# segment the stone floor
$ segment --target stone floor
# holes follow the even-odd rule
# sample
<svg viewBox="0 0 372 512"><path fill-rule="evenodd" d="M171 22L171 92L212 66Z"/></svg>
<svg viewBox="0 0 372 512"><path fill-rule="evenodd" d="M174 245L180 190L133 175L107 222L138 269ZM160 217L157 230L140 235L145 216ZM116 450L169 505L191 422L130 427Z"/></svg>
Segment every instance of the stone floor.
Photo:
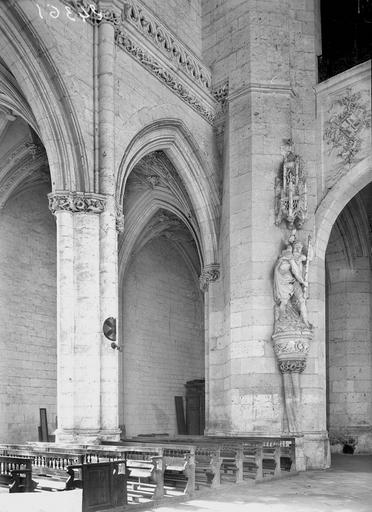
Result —
<svg viewBox="0 0 372 512"><path fill-rule="evenodd" d="M334 455L332 459L332 468L324 471L311 471L284 479L253 485L242 484L236 485L225 485L216 491L207 491L193 499L183 503L177 503L146 509L161 512L271 512L372 512L372 456ZM81 492L77 491L57 493L39 493L11 495L4 493L0 493L0 512L81 512Z"/></svg>

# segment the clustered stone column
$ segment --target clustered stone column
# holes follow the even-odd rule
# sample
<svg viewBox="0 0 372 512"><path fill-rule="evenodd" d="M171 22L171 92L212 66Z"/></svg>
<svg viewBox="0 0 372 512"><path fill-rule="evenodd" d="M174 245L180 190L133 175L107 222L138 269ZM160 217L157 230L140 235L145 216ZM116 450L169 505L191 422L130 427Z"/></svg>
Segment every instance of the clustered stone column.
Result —
<svg viewBox="0 0 372 512"><path fill-rule="evenodd" d="M116 191L115 158L115 114L114 110L115 100L115 25L119 23L121 16L120 9L116 8L111 0L100 0L99 7L104 13L103 19L98 21L98 118L98 149L99 192L105 196L106 206L100 217L100 317L102 325L106 318L111 317L118 319L118 259L117 228L121 229L123 222L121 206L117 204L115 196ZM118 428L118 372L119 364L117 351L111 349L111 345L105 339L101 329L101 345L100 364L101 386L101 418L102 434L106 438L118 437L120 432ZM118 339L117 346L121 345Z"/></svg>
<svg viewBox="0 0 372 512"><path fill-rule="evenodd" d="M84 443L95 442L101 436L101 382L100 361L101 341L100 302L100 275L99 260L100 254L99 239L100 217L105 207L105 200L102 195L89 193L61 191L49 194L49 206L57 221L57 411L58 427L55 438L59 442L79 442Z"/></svg>
<svg viewBox="0 0 372 512"><path fill-rule="evenodd" d="M313 335L313 326L309 323L307 315L308 283L309 264L312 257L311 250L311 238L309 237L306 251L303 250L303 243L297 239L296 229L293 229L286 246L282 251L276 263L274 270L274 287L275 315L274 332L272 336L275 352L283 378L285 409L288 431L292 433L298 433L302 432L301 417L301 398L300 375L306 367L306 361ZM306 181L300 159L293 151L292 141L286 141L281 175L277 183L277 224L284 220L290 229L296 225L300 230L306 217L307 209Z"/></svg>

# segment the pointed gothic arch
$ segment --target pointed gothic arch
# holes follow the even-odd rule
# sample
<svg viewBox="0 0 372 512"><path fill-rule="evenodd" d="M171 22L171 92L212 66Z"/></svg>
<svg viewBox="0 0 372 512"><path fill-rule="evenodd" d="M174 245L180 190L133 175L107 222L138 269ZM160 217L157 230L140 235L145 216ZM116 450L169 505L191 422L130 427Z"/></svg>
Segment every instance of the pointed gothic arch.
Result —
<svg viewBox="0 0 372 512"><path fill-rule="evenodd" d="M7 3L7 10L0 10L0 54L5 64L14 76L13 87L13 99L8 106L12 105L16 112L28 122L40 137L46 149L52 181L53 190L69 190L90 191L88 164L84 141L75 111L62 77L47 48L33 26L28 21L20 3Z"/></svg>
<svg viewBox="0 0 372 512"><path fill-rule="evenodd" d="M315 229L316 233L315 244L315 255L322 261L324 261L331 230L339 215L344 208L356 194L372 181L372 155L357 164L334 185L320 203L315 214Z"/></svg>
<svg viewBox="0 0 372 512"><path fill-rule="evenodd" d="M132 140L126 150L120 164L117 181L117 200L119 204L123 205L126 182L135 165L145 156L155 151L163 151L177 171L183 182L194 209L201 235L201 252L203 265L218 262L218 245L219 197L217 185L213 179L209 166L191 134L180 120L164 119L155 122L142 129Z"/></svg>

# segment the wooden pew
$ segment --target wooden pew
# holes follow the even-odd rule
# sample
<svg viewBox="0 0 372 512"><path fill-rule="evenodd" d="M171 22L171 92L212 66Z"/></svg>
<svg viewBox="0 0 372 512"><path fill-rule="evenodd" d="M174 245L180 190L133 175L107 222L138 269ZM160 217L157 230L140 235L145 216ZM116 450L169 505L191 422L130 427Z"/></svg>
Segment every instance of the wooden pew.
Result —
<svg viewBox="0 0 372 512"><path fill-rule="evenodd" d="M125 460L116 460L114 461L108 461L92 463L86 463L68 466L67 470L72 474L79 472L82 476L82 488L83 492L82 503L82 512L96 512L97 510L116 509L127 504L127 472Z"/></svg>
<svg viewBox="0 0 372 512"><path fill-rule="evenodd" d="M164 473L165 495L175 495L182 494L192 496L195 492L195 447L187 445L165 445L163 448L163 458L165 469Z"/></svg>
<svg viewBox="0 0 372 512"><path fill-rule="evenodd" d="M221 459L220 448L217 446L210 446L202 443L198 443L195 448L195 482L197 490L201 486L205 486L214 488L219 486L221 482Z"/></svg>
<svg viewBox="0 0 372 512"><path fill-rule="evenodd" d="M0 455L0 485L8 485L10 493L31 492L34 490L37 484L32 479L32 471L31 460L27 458L15 457Z"/></svg>
<svg viewBox="0 0 372 512"><path fill-rule="evenodd" d="M160 500L164 495L164 469L162 449L158 447L153 448L145 446L146 447L120 447L125 456L126 463L128 474L128 479L127 483L128 493L128 501L133 502L140 502L146 500Z"/></svg>

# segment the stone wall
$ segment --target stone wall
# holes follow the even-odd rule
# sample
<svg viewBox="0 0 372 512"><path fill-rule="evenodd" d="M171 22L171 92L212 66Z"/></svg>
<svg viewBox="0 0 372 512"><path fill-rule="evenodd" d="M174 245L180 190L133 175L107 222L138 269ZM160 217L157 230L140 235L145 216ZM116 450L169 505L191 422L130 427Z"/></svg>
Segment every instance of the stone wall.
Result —
<svg viewBox="0 0 372 512"><path fill-rule="evenodd" d="M197 286L197 282L177 250L170 243L163 239L155 239L147 244L139 253L135 254L126 272L121 291L123 295L122 320L123 368L120 389L121 415L120 422L125 425L127 434L132 435L143 433L177 433L174 396L185 396L184 384L189 380L204 378L203 304L201 294Z"/></svg>
<svg viewBox="0 0 372 512"><path fill-rule="evenodd" d="M24 442L38 439L39 408L43 407L47 408L50 433L55 427L56 405L56 265L55 242L55 222L49 211L46 195L48 191L46 187L38 187L23 192L9 201L0 214L0 333L1 354L0 367L0 401L1 405L0 432L1 442Z"/></svg>

